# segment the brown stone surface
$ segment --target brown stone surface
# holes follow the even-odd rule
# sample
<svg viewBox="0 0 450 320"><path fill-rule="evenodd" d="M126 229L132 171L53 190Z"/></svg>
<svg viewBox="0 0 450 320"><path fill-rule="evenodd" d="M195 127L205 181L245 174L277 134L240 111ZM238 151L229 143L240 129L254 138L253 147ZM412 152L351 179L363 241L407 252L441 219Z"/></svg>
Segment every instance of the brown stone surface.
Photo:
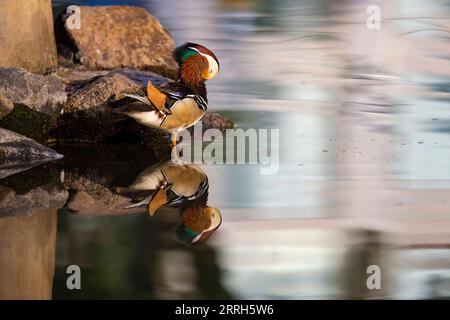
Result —
<svg viewBox="0 0 450 320"><path fill-rule="evenodd" d="M64 111L69 113L91 109L116 100L123 98L123 94L127 92L131 92L139 90L143 85L150 81L156 85L166 82L167 79L151 72L141 71L126 69L122 69L113 71L103 76L98 76L91 79L83 80L76 80L71 82L68 87L69 97L66 105ZM82 79L82 75L77 72L74 76Z"/></svg>
<svg viewBox="0 0 450 320"><path fill-rule="evenodd" d="M172 56L172 52L175 46L171 35L160 23L158 19L147 12L144 8L125 6L81 6L81 29L69 29L66 22L65 27L69 37L77 49L76 57L82 64L90 69L111 69L126 67L150 70L172 77L176 77L178 67Z"/></svg>
<svg viewBox="0 0 450 320"><path fill-rule="evenodd" d="M22 68L0 68L0 96L3 96L8 100L0 101L0 127L19 133L41 143L46 143L49 131L56 123L56 119L63 107L67 99L67 95L65 89L65 85L58 77L51 75L43 76L32 73ZM14 104L14 108L10 111L10 103Z"/></svg>
<svg viewBox="0 0 450 320"><path fill-rule="evenodd" d="M69 98L64 111L69 113L72 112L90 109L101 105L109 101L117 100L117 98L123 93L129 91L134 91L139 89L139 85L134 82L123 75L116 73L112 73L93 82L76 92Z"/></svg>
<svg viewBox="0 0 450 320"><path fill-rule="evenodd" d="M59 169L52 164L46 164L22 171L10 172L10 175L2 176L4 170L0 168L0 220L7 216L14 216L16 217L33 214L42 210L51 208L58 209L63 207L69 195L62 183L64 176Z"/></svg>
<svg viewBox="0 0 450 320"><path fill-rule="evenodd" d="M65 85L56 77L51 75L45 76L34 74L22 68L0 68L0 90L2 90L5 97L9 99L14 105L23 105L35 111L46 114L59 113L67 99L67 95L65 91Z"/></svg>
<svg viewBox="0 0 450 320"><path fill-rule="evenodd" d="M15 194L14 190L5 186L0 185L0 208L4 206L4 204L8 203L10 201L14 198Z"/></svg>
<svg viewBox="0 0 450 320"><path fill-rule="evenodd" d="M207 112L201 121L202 121L202 126L203 130L206 130L211 128L215 128L220 130L223 131L227 129L231 129L234 128L234 122L230 119L218 113L208 112Z"/></svg>
<svg viewBox="0 0 450 320"><path fill-rule="evenodd" d="M55 68L57 63L56 56L56 47L54 35L52 8L51 0L8 0L6 1L1 1L0 18L0 67L21 67L36 73L44 73L51 69Z"/></svg>
<svg viewBox="0 0 450 320"><path fill-rule="evenodd" d="M1 87L0 89L0 119L7 115L13 110L14 106L12 102L7 98L5 93L3 89Z"/></svg>
<svg viewBox="0 0 450 320"><path fill-rule="evenodd" d="M54 184L50 184L35 188L24 194L15 194L15 196L7 201L5 199L0 207L0 217L7 216L18 216L29 215L31 214L47 208L53 208L58 209L64 206L68 197L68 192L62 186Z"/></svg>
<svg viewBox="0 0 450 320"><path fill-rule="evenodd" d="M85 191L75 191L66 207L79 214L86 215L120 215L141 213L145 212L145 208L136 208L126 209L126 206L130 206L130 200L127 198L106 192L103 192L103 197L99 198L94 197L93 195Z"/></svg>

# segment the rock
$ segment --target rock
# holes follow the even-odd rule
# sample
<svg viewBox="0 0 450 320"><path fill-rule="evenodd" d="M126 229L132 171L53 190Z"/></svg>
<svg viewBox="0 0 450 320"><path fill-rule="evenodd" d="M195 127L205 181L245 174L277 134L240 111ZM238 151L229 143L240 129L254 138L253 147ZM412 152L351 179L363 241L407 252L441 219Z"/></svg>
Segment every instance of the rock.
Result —
<svg viewBox="0 0 450 320"><path fill-rule="evenodd" d="M60 79L55 76L42 76L31 73L23 69L11 68L0 68L0 89L3 95L14 105L14 109L0 120L0 126L7 129L17 132L41 143L46 143L49 130L56 125L56 120L63 106L67 99L67 95L65 91L65 86ZM0 105L0 110L4 110Z"/></svg>
<svg viewBox="0 0 450 320"><path fill-rule="evenodd" d="M37 75L20 68L0 68L0 87L3 91L4 95L15 105L23 105L35 111L50 115L54 113L59 113L67 99L67 95L65 91L65 85L56 77L51 75L45 76Z"/></svg>
<svg viewBox="0 0 450 320"><path fill-rule="evenodd" d="M60 170L53 166L42 165L26 171L9 176L0 180L0 218L6 216L18 216L29 215L44 209L58 209L64 206L68 197L68 192L62 184Z"/></svg>
<svg viewBox="0 0 450 320"><path fill-rule="evenodd" d="M124 209L130 204L130 199L117 193L117 189L122 189L132 183L139 172L159 161L153 149L138 144L97 144L94 148L88 144L68 147L62 146L60 151L66 155L61 164L64 168L64 185L70 192L71 196L66 207L80 214L95 215L114 215L144 212L145 208Z"/></svg>
<svg viewBox="0 0 450 320"><path fill-rule="evenodd" d="M13 199L15 195L15 193L13 189L0 185L0 208L4 206L5 204Z"/></svg>
<svg viewBox="0 0 450 320"><path fill-rule="evenodd" d="M120 196L109 193L107 189L104 189L102 193L103 197L95 197L85 191L75 191L67 204L67 208L74 211L79 214L86 215L120 215L137 213L141 213L145 211L145 208L140 208L126 209L126 206L130 206L130 200L125 197Z"/></svg>
<svg viewBox="0 0 450 320"><path fill-rule="evenodd" d="M3 89L1 87L0 89L0 119L4 117L10 113L13 110L14 106L13 104L6 96Z"/></svg>
<svg viewBox="0 0 450 320"><path fill-rule="evenodd" d="M61 184L62 178L61 169L57 167L57 163L46 162L34 166L34 167L24 171L21 171L7 177L2 177L0 181L0 185L5 186L14 190L16 194L26 194L32 190L45 185L52 184Z"/></svg>
<svg viewBox="0 0 450 320"><path fill-rule="evenodd" d="M122 98L124 93L136 91L146 84L149 80L155 85L159 85L169 80L152 72L138 71L127 69L123 69L110 72L102 77L94 78L94 80L84 82L84 86L79 83L72 83L67 89L74 93L70 95L66 105L64 111L69 113L91 109ZM78 90L73 90L74 86L78 87Z"/></svg>
<svg viewBox="0 0 450 320"><path fill-rule="evenodd" d="M57 209L62 208L65 204L68 197L68 191L61 186L48 185L44 186L38 187L25 194L16 194L13 198L6 202L2 203L0 210L0 216L16 216L29 215L42 210L43 209L48 209L52 208Z"/></svg>
<svg viewBox="0 0 450 320"><path fill-rule="evenodd" d="M37 112L23 105L16 105L12 112L0 120L0 126L11 131L21 134L42 144L46 144L47 143L49 131L56 126L56 122L57 116L50 116L43 113Z"/></svg>
<svg viewBox="0 0 450 320"><path fill-rule="evenodd" d="M160 24L158 19L147 12L144 8L125 6L81 6L80 19L81 29L69 28L68 22L71 16L66 16L64 26L71 43L67 46L76 48L76 57L82 64L90 69L113 69L123 67L127 67L154 71L170 77L176 77L178 67L171 54L175 47L171 34Z"/></svg>
<svg viewBox="0 0 450 320"><path fill-rule="evenodd" d="M208 129L215 128L220 130L223 131L227 129L231 129L235 126L233 121L230 119L218 113L208 112L207 112L201 121L202 121L202 127L203 131Z"/></svg>
<svg viewBox="0 0 450 320"><path fill-rule="evenodd" d="M88 80L91 81L94 79L107 74L111 71L107 70L89 70L82 66L68 67L59 66L56 72L57 76L60 77L61 81L67 85L69 84L73 84L78 82L82 83ZM71 95L70 89L66 87L66 91L68 94L68 96Z"/></svg>
<svg viewBox="0 0 450 320"><path fill-rule="evenodd" d="M2 1L0 13L0 28L1 32L0 39L0 67L21 67L36 73L45 73L49 70L55 68L57 64L56 55L56 47L54 33L52 9L51 0L17 0L13 1Z"/></svg>
<svg viewBox="0 0 450 320"><path fill-rule="evenodd" d="M0 168L15 166L26 165L59 159L63 157L53 150L17 133L1 128L0 129Z"/></svg>
<svg viewBox="0 0 450 320"><path fill-rule="evenodd" d="M65 107L65 111L70 113L85 110L89 110L102 105L110 101L117 100L121 94L127 91L135 91L139 89L139 86L125 76L117 73L113 73L101 78L100 78L87 86L74 93L69 99Z"/></svg>
<svg viewBox="0 0 450 320"><path fill-rule="evenodd" d="M38 164L31 164L29 165L22 165L10 167L4 167L0 166L0 179L2 179L9 176L14 175L23 171L25 171L37 165Z"/></svg>

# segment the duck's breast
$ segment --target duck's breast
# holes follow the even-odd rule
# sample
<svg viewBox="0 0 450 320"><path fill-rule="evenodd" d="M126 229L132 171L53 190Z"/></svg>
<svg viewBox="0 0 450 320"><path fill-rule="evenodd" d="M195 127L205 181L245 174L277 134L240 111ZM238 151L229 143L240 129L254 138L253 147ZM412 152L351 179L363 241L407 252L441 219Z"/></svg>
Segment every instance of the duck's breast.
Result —
<svg viewBox="0 0 450 320"><path fill-rule="evenodd" d="M172 185L172 189L177 195L186 197L190 197L197 193L198 189L201 184L206 178L205 173L195 165L174 165L163 169L163 171L168 180Z"/></svg>
<svg viewBox="0 0 450 320"><path fill-rule="evenodd" d="M189 128L202 118L205 113L205 111L200 108L194 99L190 98L186 98L176 102L171 109L172 114L167 117L162 126L164 128L172 132L181 129Z"/></svg>

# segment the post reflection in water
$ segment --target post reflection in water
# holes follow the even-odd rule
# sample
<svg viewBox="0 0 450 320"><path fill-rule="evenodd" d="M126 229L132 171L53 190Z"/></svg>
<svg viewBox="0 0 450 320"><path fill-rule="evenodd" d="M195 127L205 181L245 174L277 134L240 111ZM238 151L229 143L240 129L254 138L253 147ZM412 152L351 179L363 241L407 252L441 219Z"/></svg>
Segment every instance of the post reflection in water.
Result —
<svg viewBox="0 0 450 320"><path fill-rule="evenodd" d="M14 217L5 217L0 219L0 299L52 299L53 278L55 266L56 220L57 214L56 209L44 209L31 216L26 216L18 218Z"/></svg>

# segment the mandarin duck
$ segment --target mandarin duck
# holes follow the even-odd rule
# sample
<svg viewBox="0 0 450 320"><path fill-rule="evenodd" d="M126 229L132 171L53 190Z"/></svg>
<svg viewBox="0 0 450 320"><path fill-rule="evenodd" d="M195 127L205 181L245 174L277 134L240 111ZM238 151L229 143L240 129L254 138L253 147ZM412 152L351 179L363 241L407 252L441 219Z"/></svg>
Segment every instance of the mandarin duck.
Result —
<svg viewBox="0 0 450 320"><path fill-rule="evenodd" d="M130 197L136 202L126 208L132 208L147 205L148 212L152 217L158 209L164 206L181 208L181 223L177 233L178 238L183 242L189 244L199 243L205 241L220 225L222 221L221 213L217 208L206 206L209 186L207 176L197 165L175 164L171 161L167 161L153 166L145 170L138 175L133 183L122 191L121 193Z"/></svg>
<svg viewBox="0 0 450 320"><path fill-rule="evenodd" d="M193 43L187 43L174 49L173 56L179 66L179 81L166 83L155 88L150 80L142 94L125 94L125 96L139 101L141 103L134 103L115 109L115 112L124 114L147 126L160 128L172 134L172 145L176 145L176 139L177 133L192 126L200 120L206 112L207 108L207 94L205 81L214 78L219 73L219 63L217 57L208 49L201 45Z"/></svg>

